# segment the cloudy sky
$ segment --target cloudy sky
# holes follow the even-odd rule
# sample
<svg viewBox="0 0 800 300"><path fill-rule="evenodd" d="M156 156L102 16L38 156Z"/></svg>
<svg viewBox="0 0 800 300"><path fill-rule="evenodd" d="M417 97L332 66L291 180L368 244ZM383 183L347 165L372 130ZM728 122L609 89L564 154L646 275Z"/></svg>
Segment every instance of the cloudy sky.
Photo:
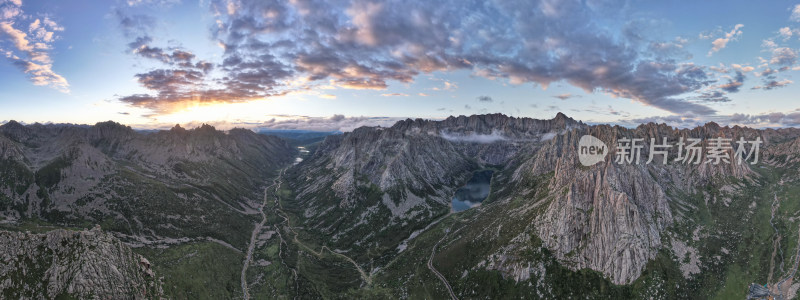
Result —
<svg viewBox="0 0 800 300"><path fill-rule="evenodd" d="M490 1L454 0L450 1L184 0L78 0L64 1L0 0L0 120L89 124L110 119L142 129L204 122L223 126L347 130L359 125L389 125L399 118L432 118L497 112L519 117L552 118L558 111L585 122L630 125L654 120L685 128L709 121L760 127L800 126L800 91L798 53L800 49L800 4L786 1L609 1L598 0Z"/></svg>

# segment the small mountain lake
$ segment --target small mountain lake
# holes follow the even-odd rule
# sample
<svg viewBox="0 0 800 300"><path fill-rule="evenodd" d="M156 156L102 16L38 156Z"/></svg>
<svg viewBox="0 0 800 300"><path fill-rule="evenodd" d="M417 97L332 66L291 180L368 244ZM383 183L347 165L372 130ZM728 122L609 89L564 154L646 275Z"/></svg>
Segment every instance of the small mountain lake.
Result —
<svg viewBox="0 0 800 300"><path fill-rule="evenodd" d="M473 175L465 185L457 190L452 200L452 212L459 212L474 207L479 206L483 200L485 200L489 194L490 190L490 185L493 172L492 170L484 170L473 173Z"/></svg>

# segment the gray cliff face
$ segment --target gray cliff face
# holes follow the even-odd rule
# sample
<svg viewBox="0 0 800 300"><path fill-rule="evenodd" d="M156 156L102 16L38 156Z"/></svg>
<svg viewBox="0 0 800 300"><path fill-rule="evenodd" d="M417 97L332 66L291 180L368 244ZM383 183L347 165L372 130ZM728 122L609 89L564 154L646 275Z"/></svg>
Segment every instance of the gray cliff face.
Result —
<svg viewBox="0 0 800 300"><path fill-rule="evenodd" d="M766 139L759 131L739 128L721 128L713 124L691 130L676 130L664 125L646 124L634 129L604 126L597 126L568 132L547 142L529 158L521 160L513 172L508 193L524 197L532 192L528 183L545 174L553 176L546 182L550 194L545 200L535 201L531 199L533 205L542 207L541 212L534 219L533 230L565 265L575 270L588 268L601 272L617 284L630 283L640 276L644 266L661 250L665 229L682 216L684 204L680 196L699 192L694 188L730 176L743 179L754 176L749 164L730 163L689 165L673 162L677 154L676 149L671 150L667 165L662 165L660 156L655 156L654 161L648 164L650 138L656 138L656 143L660 143L662 136L675 143L680 137L693 137L708 140L715 137L754 139L760 137ZM611 150L605 161L590 167L580 165L577 152L579 140L586 133L605 141ZM622 137L646 139L640 164L619 164L614 162L617 139ZM761 149L771 146L768 141Z"/></svg>
<svg viewBox="0 0 800 300"><path fill-rule="evenodd" d="M161 287L147 260L130 249L110 234L97 229L82 231L56 230L41 234L18 232L0 231L0 295L7 299L51 299L61 296L69 296L86 299L156 299L161 297Z"/></svg>
<svg viewBox="0 0 800 300"><path fill-rule="evenodd" d="M547 173L553 174L546 186L550 193L542 213L535 217L533 227L537 234L565 265L573 269L590 268L604 273L616 283L627 283L638 277L642 268L656 253L661 246L661 232L673 221L664 187L651 176L648 167L631 165L627 166L615 165L611 159L589 168L580 166L577 155L577 142L583 134L575 131L556 138L542 147L538 153L517 169L516 178L520 188L525 188L524 179Z"/></svg>
<svg viewBox="0 0 800 300"><path fill-rule="evenodd" d="M765 149L764 154L766 160L780 167L789 166L800 161L800 138L794 138L770 148Z"/></svg>

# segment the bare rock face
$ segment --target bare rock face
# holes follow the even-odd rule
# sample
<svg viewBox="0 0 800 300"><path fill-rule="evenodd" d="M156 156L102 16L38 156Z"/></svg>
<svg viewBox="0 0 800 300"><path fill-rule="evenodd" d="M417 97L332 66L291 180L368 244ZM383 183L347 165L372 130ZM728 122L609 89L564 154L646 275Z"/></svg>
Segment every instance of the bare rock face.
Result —
<svg viewBox="0 0 800 300"><path fill-rule="evenodd" d="M696 186L728 176L743 178L754 176L748 163L684 164L674 162L678 150L672 148L666 165L661 163L661 155L648 164L650 138L655 138L658 144L664 136L674 142L681 138L693 137L707 140L716 137L753 139L761 136L759 131L739 128L724 128L711 124L691 130L676 130L665 125L647 124L634 129L605 126L595 126L582 130L574 130L558 136L546 143L529 158L522 161L513 173L511 183L516 195L526 195L528 182L545 174L553 174L546 183L550 192L542 212L535 218L534 227L537 234L563 264L574 270L588 268L601 272L617 284L627 284L639 277L644 267L663 246L662 239L665 229L680 217L681 212L672 210L671 204L681 201L668 196L670 190L693 194ZM605 141L611 150L605 161L590 167L580 166L577 154L579 138L588 134ZM645 138L640 164L620 164L614 162L617 140L624 137Z"/></svg>
<svg viewBox="0 0 800 300"><path fill-rule="evenodd" d="M97 227L91 230L81 231L55 230L42 234L0 231L0 295L7 299L52 299L62 295L85 299L156 299L161 297L162 291L149 262L111 235Z"/></svg>
<svg viewBox="0 0 800 300"><path fill-rule="evenodd" d="M657 252L661 245L661 233L671 222L672 218L664 188L649 173L648 168L643 165L617 166L611 159L589 168L578 165L577 142L581 135L576 132L571 132L544 146L533 160L524 166L532 165L531 170L548 170L554 173L548 187L553 198L542 214L537 217L534 224L537 234L565 265L573 269L590 268L605 274L618 284L627 283L638 277L642 268ZM555 161L555 166L548 167L538 166L537 162Z"/></svg>
<svg viewBox="0 0 800 300"><path fill-rule="evenodd" d="M800 162L800 138L795 138L780 144L775 147L765 149L764 154L767 160L774 164L778 166L785 166L790 165L794 163Z"/></svg>

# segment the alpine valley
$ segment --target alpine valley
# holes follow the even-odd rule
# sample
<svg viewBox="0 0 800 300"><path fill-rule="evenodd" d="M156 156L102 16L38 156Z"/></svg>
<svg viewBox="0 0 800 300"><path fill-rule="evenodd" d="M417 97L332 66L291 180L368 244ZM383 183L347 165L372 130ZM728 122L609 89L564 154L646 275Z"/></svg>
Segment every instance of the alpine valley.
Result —
<svg viewBox="0 0 800 300"><path fill-rule="evenodd" d="M207 124L195 129L174 128L162 131L139 131L110 121L92 125L24 125L10 120L0 128L0 299L474 299L501 298L552 299L743 299L757 287L782 300L798 296L797 270L800 259L800 129L757 129L709 124L689 130L650 123L633 128L585 124L560 113L550 120L510 117L500 114L451 117L443 120L406 119L388 127L361 127L346 133L275 132L240 129L221 131ZM651 140L699 138L707 144L718 137L763 141L756 163L689 164L676 162L677 150L646 165ZM579 163L579 141L585 134L594 136L614 148L622 138L643 138L642 164L616 164L613 149L603 162L587 167ZM455 209L455 196L488 193L482 201L467 201L464 209ZM482 180L485 188L472 187Z"/></svg>

